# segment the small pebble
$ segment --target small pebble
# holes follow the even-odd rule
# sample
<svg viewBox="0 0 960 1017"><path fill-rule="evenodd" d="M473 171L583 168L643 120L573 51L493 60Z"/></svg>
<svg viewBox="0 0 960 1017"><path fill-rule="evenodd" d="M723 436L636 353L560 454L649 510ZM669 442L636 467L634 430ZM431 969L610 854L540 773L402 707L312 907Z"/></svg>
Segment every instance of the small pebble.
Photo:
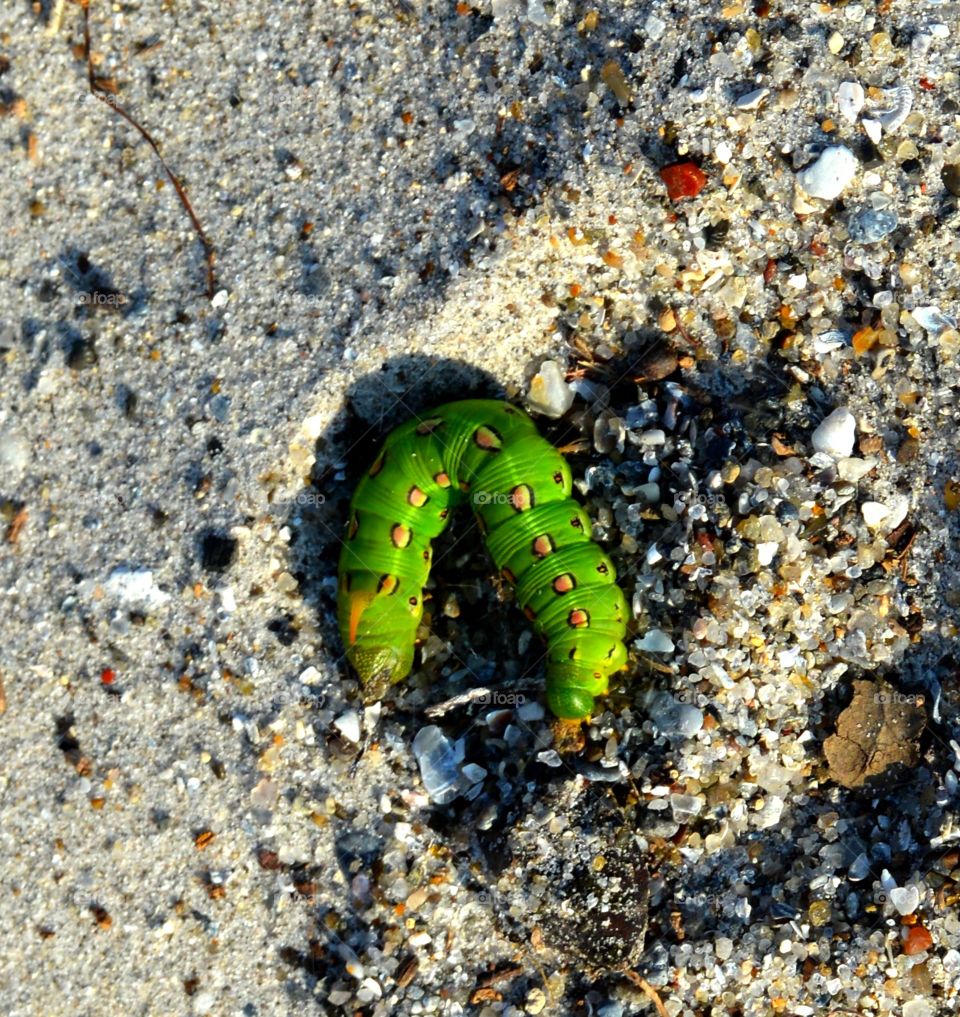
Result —
<svg viewBox="0 0 960 1017"><path fill-rule="evenodd" d="M309 686L318 684L322 677L321 672L315 667L311 665L302 672L299 677L299 681L303 684Z"/></svg>
<svg viewBox="0 0 960 1017"><path fill-rule="evenodd" d="M757 559L760 566L765 567L771 563L779 550L779 544L775 541L761 542L757 544Z"/></svg>
<svg viewBox="0 0 960 1017"><path fill-rule="evenodd" d="M910 956L927 951L932 947L933 943L932 935L925 927L918 925L902 930L903 940L903 953Z"/></svg>
<svg viewBox="0 0 960 1017"><path fill-rule="evenodd" d="M702 799L696 796L683 794L673 794L669 798L673 819L680 823L685 823L700 812L704 803Z"/></svg>
<svg viewBox="0 0 960 1017"><path fill-rule="evenodd" d="M536 1015L541 1013L547 1005L547 999L546 995L542 989L538 987L533 987L528 993L525 1001L524 1010L527 1014Z"/></svg>
<svg viewBox="0 0 960 1017"><path fill-rule="evenodd" d="M382 997L382 989L379 983L373 977L368 977L363 980L357 994L357 999L361 1004L371 1002Z"/></svg>
<svg viewBox="0 0 960 1017"><path fill-rule="evenodd" d="M950 317L944 314L939 307L932 305L915 307L911 312L914 321L927 331L937 335L949 328L955 328L957 323Z"/></svg>
<svg viewBox="0 0 960 1017"><path fill-rule="evenodd" d="M526 401L530 409L551 418L559 418L569 410L574 400L574 392L567 383L562 368L556 361L546 360L541 366L538 372L531 381L530 388Z"/></svg>
<svg viewBox="0 0 960 1017"><path fill-rule="evenodd" d="M840 479L849 482L856 483L869 473L877 464L877 460L873 458L865 459L861 458L851 457L837 460L837 468Z"/></svg>
<svg viewBox="0 0 960 1017"><path fill-rule="evenodd" d="M25 439L10 430L2 430L0 434L0 475L5 483L14 483L20 479L25 470L29 460L29 446Z"/></svg>
<svg viewBox="0 0 960 1017"><path fill-rule="evenodd" d="M841 407L829 414L814 431L811 439L814 450L829 455L835 459L849 458L854 448L856 425L855 417L848 409Z"/></svg>
<svg viewBox="0 0 960 1017"><path fill-rule="evenodd" d="M928 1000L916 998L905 1003L901 1011L902 1017L934 1017L935 1012Z"/></svg>
<svg viewBox="0 0 960 1017"><path fill-rule="evenodd" d="M192 1005L193 1012L198 1015L206 1015L212 1010L216 1002L214 994L210 992L203 992L198 994L193 998Z"/></svg>
<svg viewBox="0 0 960 1017"><path fill-rule="evenodd" d="M848 222L848 233L854 242L866 245L876 243L892 232L898 225L897 216L892 212L881 210L866 209L852 215Z"/></svg>
<svg viewBox="0 0 960 1017"><path fill-rule="evenodd" d="M652 14L649 14L644 24L644 30L648 39L652 41L657 41L662 37L667 27L667 23Z"/></svg>
<svg viewBox="0 0 960 1017"><path fill-rule="evenodd" d="M104 591L126 608L130 610L140 609L149 611L162 605L170 599L168 594L155 585L152 571L145 569L131 569L121 566L114 570L103 584Z"/></svg>
<svg viewBox="0 0 960 1017"><path fill-rule="evenodd" d="M335 719L333 722L334 726L341 734L345 738L349 741L358 744L361 739L361 733L359 713L355 710L349 710Z"/></svg>
<svg viewBox="0 0 960 1017"><path fill-rule="evenodd" d="M530 700L521 704L517 709L517 717L525 723L530 724L543 719L545 715L544 709L541 703L535 700Z"/></svg>
<svg viewBox="0 0 960 1017"><path fill-rule="evenodd" d="M861 506L861 512L865 522L869 528L874 529L878 528L889 515L890 511L888 507L878 502L872 501L866 501Z"/></svg>
<svg viewBox="0 0 960 1017"><path fill-rule="evenodd" d="M666 186L669 198L673 201L695 197L707 183L707 177L695 163L687 161L666 166L660 170L660 176Z"/></svg>
<svg viewBox="0 0 960 1017"><path fill-rule="evenodd" d="M946 190L952 195L960 197L960 164L945 164L941 170L941 180Z"/></svg>
<svg viewBox="0 0 960 1017"><path fill-rule="evenodd" d="M752 110L758 108L771 92L768 88L759 88L742 96L737 99L735 104L738 109L743 110Z"/></svg>
<svg viewBox="0 0 960 1017"><path fill-rule="evenodd" d="M860 881L866 878L870 872L870 862L866 853L862 852L854 859L848 870L848 878L852 881Z"/></svg>
<svg viewBox="0 0 960 1017"><path fill-rule="evenodd" d="M462 767L462 775L469 786L479 783L487 776L487 770L475 763L468 763Z"/></svg>
<svg viewBox="0 0 960 1017"><path fill-rule="evenodd" d="M864 118L861 122L865 132L870 139L875 145L880 143L882 136L882 127L879 121L871 118Z"/></svg>
<svg viewBox="0 0 960 1017"><path fill-rule="evenodd" d="M430 725L420 729L414 739L412 748L420 769L423 785L431 799L438 804L446 804L454 800L461 790L461 777L458 758L453 745L438 726Z"/></svg>
<svg viewBox="0 0 960 1017"><path fill-rule="evenodd" d="M830 201L836 198L846 189L856 176L859 166L856 156L846 146L832 146L825 149L816 161L798 173L797 180L803 191L810 196Z"/></svg>
<svg viewBox="0 0 960 1017"><path fill-rule="evenodd" d="M889 891L890 900L900 915L904 916L912 914L917 910L920 902L919 890L914 886L901 887L897 886Z"/></svg>
<svg viewBox="0 0 960 1017"><path fill-rule="evenodd" d="M635 643L636 648L641 651L657 653L670 653L674 651L675 645L671 638L662 630L654 628L647 631L642 638Z"/></svg>
<svg viewBox="0 0 960 1017"><path fill-rule="evenodd" d="M649 716L661 734L669 738L688 738L694 736L703 726L703 712L691 705L678 702L668 692L660 692L655 697L649 708Z"/></svg>

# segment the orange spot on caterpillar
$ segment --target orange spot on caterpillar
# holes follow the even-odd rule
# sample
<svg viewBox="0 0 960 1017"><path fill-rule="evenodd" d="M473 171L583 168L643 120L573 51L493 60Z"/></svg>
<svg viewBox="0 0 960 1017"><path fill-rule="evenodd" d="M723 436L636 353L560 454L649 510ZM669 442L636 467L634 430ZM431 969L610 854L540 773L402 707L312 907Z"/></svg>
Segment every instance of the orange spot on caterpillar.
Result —
<svg viewBox="0 0 960 1017"><path fill-rule="evenodd" d="M399 579L389 574L385 574L379 577L377 592L391 595L395 593L399 585Z"/></svg>
<svg viewBox="0 0 960 1017"><path fill-rule="evenodd" d="M553 582L553 588L556 593L561 594L567 593L575 588L576 584L574 576L569 573L564 573L557 577Z"/></svg>
<svg viewBox="0 0 960 1017"><path fill-rule="evenodd" d="M564 480L564 476L562 472L558 470L553 474L552 478L555 484L563 487Z"/></svg>
<svg viewBox="0 0 960 1017"><path fill-rule="evenodd" d="M412 530L408 527L401 523L395 523L391 529L391 541L395 547L402 549L408 546L412 538Z"/></svg>
<svg viewBox="0 0 960 1017"><path fill-rule="evenodd" d="M369 475L372 478L377 476L382 470L385 464L385 453L381 453L370 468Z"/></svg>
<svg viewBox="0 0 960 1017"><path fill-rule="evenodd" d="M488 425L482 425L474 431L473 439L475 444L484 451L499 452L502 447L502 436L492 427Z"/></svg>
<svg viewBox="0 0 960 1017"><path fill-rule="evenodd" d="M522 484L513 488L510 492L509 496L511 504L515 511L520 512L526 511L533 507L535 502L532 488L528 485Z"/></svg>
<svg viewBox="0 0 960 1017"><path fill-rule="evenodd" d="M508 567L504 566L501 570L501 575L504 580L511 584L516 584L516 576Z"/></svg>
<svg viewBox="0 0 960 1017"><path fill-rule="evenodd" d="M536 612L529 606L523 607L523 612L525 616L529 621L533 622L536 618Z"/></svg>
<svg viewBox="0 0 960 1017"><path fill-rule="evenodd" d="M567 619L568 625L572 628L584 628L589 627L590 622L589 613L583 609L575 609L570 612Z"/></svg>
<svg viewBox="0 0 960 1017"><path fill-rule="evenodd" d="M433 478L436 484L441 488L445 489L451 487L451 480L449 476L446 472L440 472L435 474Z"/></svg>
<svg viewBox="0 0 960 1017"><path fill-rule="evenodd" d="M532 543L532 552L535 557L539 558L543 558L553 552L555 546L550 536L545 533L535 538Z"/></svg>
<svg viewBox="0 0 960 1017"><path fill-rule="evenodd" d="M421 507L426 504L429 498L420 488L415 485L409 489L407 496L407 500L410 505L414 507Z"/></svg>

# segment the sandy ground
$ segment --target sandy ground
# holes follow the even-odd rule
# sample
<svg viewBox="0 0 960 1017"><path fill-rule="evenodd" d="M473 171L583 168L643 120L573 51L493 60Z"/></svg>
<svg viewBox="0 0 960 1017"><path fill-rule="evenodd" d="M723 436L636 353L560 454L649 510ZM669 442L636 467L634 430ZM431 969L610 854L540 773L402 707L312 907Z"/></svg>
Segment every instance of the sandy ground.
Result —
<svg viewBox="0 0 960 1017"><path fill-rule="evenodd" d="M801 817L783 830L812 856L837 839L832 827L892 809L868 850L874 903L825 939L807 884L841 902L850 858L823 873L768 870L768 898L797 908L794 939L745 902L750 837L774 824L718 825L669 863L705 878L690 912L714 910L686 942L663 902L645 971L673 1015L863 1012L919 1017L948 1012L960 987L952 824L956 787L956 491L959 101L956 3L800 4L445 2L89 4L94 69L114 98L102 103L88 90L80 7L8 1L0 12L0 487L6 535L0 554L3 714L0 1006L7 1015L378 1013L652 1013L650 1000L623 977L543 953L521 912L512 927L488 901L492 876L468 838L483 803L444 819L425 796L411 746L423 714L366 715L362 754L334 723L357 704L332 615L338 533L352 479L388 428L432 404L470 393L520 398L543 357L572 366L657 345L667 329L688 361L676 377L691 390L742 408L755 459L775 462L770 426L748 417L758 392L788 406L805 462L812 430L835 405L849 407L880 463L863 498L885 506L890 527L850 533L867 544L909 516L919 533L914 570L860 610L901 620L882 638L839 603L849 640L824 618L789 706L800 720L733 725L701 669L700 710L717 700L721 729L750 764L728 778L750 784L772 727L804 780L760 778L765 792ZM820 781L821 698L877 667L938 707L912 815ZM704 734L641 786L641 797L700 793L713 763ZM204 251L155 154L110 104L119 103L149 130L184 186L216 254L214 299L206 294ZM838 202L797 191L797 175L831 145L845 145L856 163ZM770 613L749 636L778 647L764 673L782 688L799 672L784 617ZM692 158L709 179L701 195L672 203L658 169ZM859 245L850 219L866 210L895 212L896 231ZM680 681L696 631L677 624L665 670ZM527 713L530 759L550 742L546 718ZM862 84L865 105L847 117L836 96L843 81ZM922 904L904 912L881 893L917 885ZM632 720L593 731L597 744L644 721L638 699ZM933 932L930 950L903 952L916 923ZM642 618L667 625L672 602L653 597ZM667 875L653 902L679 898ZM645 846L677 834L647 827Z"/></svg>

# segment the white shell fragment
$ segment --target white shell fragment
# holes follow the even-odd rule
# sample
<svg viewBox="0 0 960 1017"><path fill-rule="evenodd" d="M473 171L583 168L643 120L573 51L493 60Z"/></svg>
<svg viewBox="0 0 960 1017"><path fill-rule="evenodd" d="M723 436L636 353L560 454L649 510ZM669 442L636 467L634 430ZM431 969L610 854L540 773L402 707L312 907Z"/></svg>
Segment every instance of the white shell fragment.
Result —
<svg viewBox="0 0 960 1017"><path fill-rule="evenodd" d="M854 483L858 482L877 466L878 460L874 457L867 458L842 458L837 463L838 474L841 480Z"/></svg>
<svg viewBox="0 0 960 1017"><path fill-rule="evenodd" d="M335 727L345 739L355 744L359 743L361 739L361 733L359 713L355 710L350 710L335 719L333 723Z"/></svg>
<svg viewBox="0 0 960 1017"><path fill-rule="evenodd" d="M946 314L938 307L934 305L926 305L914 308L911 312L914 321L927 331L933 334L937 335L949 328L957 328L957 321Z"/></svg>
<svg viewBox="0 0 960 1017"><path fill-rule="evenodd" d="M865 99L865 93L863 87L857 82L843 82L839 87L836 94L837 105L840 114L848 123L854 123L863 107Z"/></svg>
<svg viewBox="0 0 960 1017"><path fill-rule="evenodd" d="M865 118L861 121L865 132L870 139L874 144L878 144L882 137L882 127L878 120L870 118Z"/></svg>
<svg viewBox="0 0 960 1017"><path fill-rule="evenodd" d="M558 418L568 411L574 400L574 392L566 382L562 369L556 361L548 360L543 363L531 382L526 401L531 410L552 418Z"/></svg>
<svg viewBox="0 0 960 1017"><path fill-rule="evenodd" d="M829 414L814 431L811 439L814 450L828 455L835 459L850 457L854 446L856 421L852 413L846 408L841 407Z"/></svg>
<svg viewBox="0 0 960 1017"><path fill-rule="evenodd" d="M775 541L765 541L757 544L756 548L757 554L758 562L761 567L766 567L771 564L779 549L779 544Z"/></svg>
<svg viewBox="0 0 960 1017"><path fill-rule="evenodd" d="M9 430L2 430L0 434L0 474L3 478L5 483L13 483L20 479L25 471L29 461L29 446L23 437Z"/></svg>
<svg viewBox="0 0 960 1017"><path fill-rule="evenodd" d="M132 569L122 566L113 570L103 585L104 592L128 610L139 609L149 611L159 607L169 600L170 596L158 587L154 582L152 571L147 569Z"/></svg>
<svg viewBox="0 0 960 1017"><path fill-rule="evenodd" d="M819 355L830 354L849 345L850 334L844 330L832 329L819 333L814 339L814 351Z"/></svg>
<svg viewBox="0 0 960 1017"><path fill-rule="evenodd" d="M873 501L866 501L861 506L861 512L867 526L871 529L877 529L890 514L890 509L881 503Z"/></svg>
<svg viewBox="0 0 960 1017"><path fill-rule="evenodd" d="M746 111L758 108L770 93L769 89L764 87L752 91L738 98L735 104L737 109Z"/></svg>
<svg viewBox="0 0 960 1017"><path fill-rule="evenodd" d="M875 115L883 130L889 133L894 131L904 124L911 111L913 103L913 92L907 85L902 85L895 88L885 90L886 94L893 100L894 105L889 111Z"/></svg>
<svg viewBox="0 0 960 1017"><path fill-rule="evenodd" d="M846 146L832 146L825 149L816 161L802 170L797 176L797 183L807 195L825 200L832 200L838 197L853 180L860 166L856 157Z"/></svg>

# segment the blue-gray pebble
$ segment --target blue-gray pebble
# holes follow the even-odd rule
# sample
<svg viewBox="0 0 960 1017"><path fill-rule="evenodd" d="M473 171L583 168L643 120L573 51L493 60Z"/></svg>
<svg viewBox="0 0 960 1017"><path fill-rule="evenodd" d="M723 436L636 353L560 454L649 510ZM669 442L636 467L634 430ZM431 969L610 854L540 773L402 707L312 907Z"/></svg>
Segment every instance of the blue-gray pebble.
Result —
<svg viewBox="0 0 960 1017"><path fill-rule="evenodd" d="M849 236L855 242L862 244L870 244L878 242L893 231L898 226L898 220L896 215L890 211L866 209L858 212L851 216L848 225Z"/></svg>

